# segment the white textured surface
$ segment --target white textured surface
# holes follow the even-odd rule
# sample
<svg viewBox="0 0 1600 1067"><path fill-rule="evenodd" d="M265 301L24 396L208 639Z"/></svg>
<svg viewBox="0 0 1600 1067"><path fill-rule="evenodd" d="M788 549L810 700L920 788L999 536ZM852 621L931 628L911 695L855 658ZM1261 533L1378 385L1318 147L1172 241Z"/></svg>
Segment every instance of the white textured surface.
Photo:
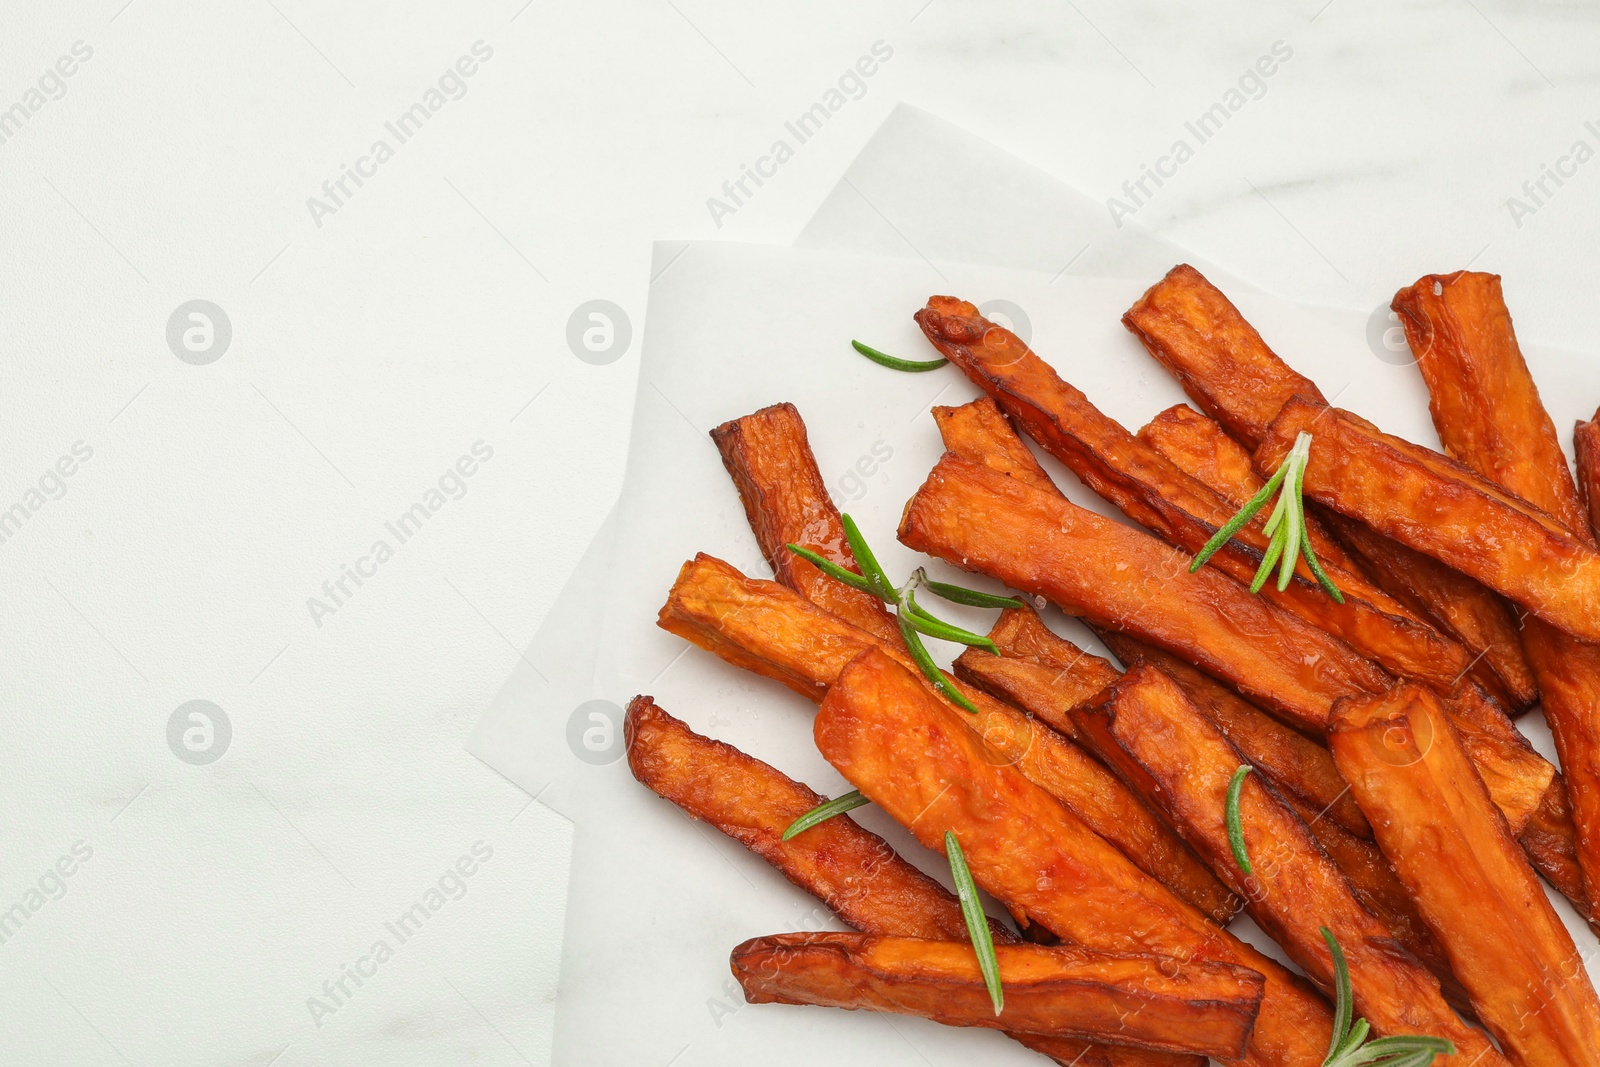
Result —
<svg viewBox="0 0 1600 1067"><path fill-rule="evenodd" d="M1283 297L1368 308L1422 271L1474 264L1502 272L1523 336L1589 352L1600 164L1588 163L1518 228L1504 202L1596 125L1593 8L1577 5L1221 4L1184 16L1161 4L738 4L691 2L407 5L114 1L6 7L0 109L27 99L40 74L82 40L94 54L0 146L0 207L8 226L0 289L6 343L0 405L0 509L18 501L80 439L94 454L0 549L0 595L9 608L0 694L0 908L20 901L79 840L94 853L0 948L0 1064L543 1063L548 1059L567 827L461 751L463 736L518 657L619 488L653 237L790 241L878 122L902 99L943 115L1101 198L1115 193L1280 39L1295 55L1136 217ZM319 629L305 605L479 439L494 458ZM881 39L894 57L719 230L705 204ZM494 51L454 99L319 228L305 204L481 39ZM494 856L319 1029L306 1005L480 839ZM609 367L580 363L564 342L569 313L602 297L633 317L634 347ZM234 726L229 751L208 767L178 761L164 737L172 710L192 698L216 701ZM208 367L179 362L164 339L169 314L196 297L226 309L232 346Z"/></svg>

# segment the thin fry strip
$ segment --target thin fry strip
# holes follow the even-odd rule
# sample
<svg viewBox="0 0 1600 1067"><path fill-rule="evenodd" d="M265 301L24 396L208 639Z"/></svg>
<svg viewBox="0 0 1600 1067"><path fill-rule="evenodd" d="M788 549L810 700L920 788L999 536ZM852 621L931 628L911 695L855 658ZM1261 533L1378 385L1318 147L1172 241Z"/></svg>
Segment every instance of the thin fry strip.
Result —
<svg viewBox="0 0 1600 1067"><path fill-rule="evenodd" d="M1477 659L1468 674L1515 711L1526 710L1537 698L1536 681L1522 649L1516 620L1505 602L1469 578L1428 557L1383 538L1366 527L1335 513L1329 517L1334 529L1380 583L1418 616L1427 618L1461 642ZM1264 481L1256 474L1250 452L1226 433L1220 424L1182 404L1163 412L1140 430L1140 436L1180 468L1210 486L1235 506L1242 506L1260 489ZM1308 514L1308 532L1318 555L1338 553L1333 559L1349 560L1322 522ZM1454 591L1445 601L1424 591L1424 587Z"/></svg>
<svg viewBox="0 0 1600 1067"><path fill-rule="evenodd" d="M1134 520L1171 544L1196 553L1232 518L1236 509L1214 491L1182 471L1095 406L1012 333L984 319L971 303L937 295L915 315L929 341L985 391L1042 447L1069 467L1082 481ZM1343 603L1331 599L1303 560L1287 586L1268 585L1264 594L1275 603L1351 643L1390 670L1447 688L1471 663L1468 652L1361 576L1334 568L1328 575L1343 594ZM1240 582L1249 583L1259 570L1269 540L1258 527L1246 526L1217 552L1213 563Z"/></svg>
<svg viewBox="0 0 1600 1067"><path fill-rule="evenodd" d="M1600 1003L1576 948L1451 731L1436 697L1419 686L1400 686L1390 692L1340 703L1334 715L1331 751L1374 827L1380 844L1450 958L1481 1019L1514 1060L1535 1067L1600 1063Z"/></svg>
<svg viewBox="0 0 1600 1067"><path fill-rule="evenodd" d="M879 598L832 580L813 565L788 550L788 544L798 544L851 571L860 572L845 536L840 514L830 498L810 446L805 424L793 404L780 403L725 423L710 432L735 485L762 552L778 580L830 612L889 641L897 637L896 623Z"/></svg>
<svg viewBox="0 0 1600 1067"><path fill-rule="evenodd" d="M1188 573L1189 557L1136 530L948 453L909 503L902 518L900 538L908 546L1046 599L1101 626L1124 631L1176 654L1223 681L1258 706L1317 735L1324 731L1331 704L1341 697L1386 690L1391 679L1347 645L1260 599L1211 569ZM1463 723L1482 736L1474 752L1514 827L1520 828L1539 804L1555 770L1528 748L1503 715L1493 722L1486 708L1467 708L1475 721Z"/></svg>
<svg viewBox="0 0 1600 1067"><path fill-rule="evenodd" d="M1600 553L1565 530L1554 518L1444 456L1380 431L1346 410L1323 407L1295 398L1284 407L1256 455L1258 469L1275 470L1300 432L1312 432L1325 447L1314 449L1305 472L1305 490L1312 498L1469 575L1579 639L1600 641Z"/></svg>
<svg viewBox="0 0 1600 1067"><path fill-rule="evenodd" d="M1325 991L1334 988L1332 960L1318 927L1328 926L1343 947L1351 973L1356 1009L1380 1036L1423 1035L1446 1038L1456 1044L1457 1054L1440 1062L1455 1065L1505 1065L1485 1034L1462 1024L1441 995L1439 981L1412 957L1394 950L1388 929L1365 909L1342 874L1295 812L1264 782L1248 775L1236 786L1242 757L1185 696L1175 681L1153 667L1137 667L1079 715L1104 717L1110 735L1159 785L1169 816L1217 873L1247 900L1247 911ZM1239 789L1239 823L1254 872L1247 877L1236 865L1224 814L1230 788Z"/></svg>
<svg viewBox="0 0 1600 1067"><path fill-rule="evenodd" d="M1578 483L1586 508L1591 529L1596 537L1600 539L1600 410L1590 422L1579 422L1575 428L1574 437L1578 476Z"/></svg>
<svg viewBox="0 0 1600 1067"><path fill-rule="evenodd" d="M725 562L703 554L685 564L659 616L659 625L734 664L780 681L808 698L819 702L849 661L868 649L879 649L906 666L915 669L905 647L876 637L819 608L774 582L747 578ZM1061 734L983 693L970 694L980 714L961 713L994 760L1014 765L1142 867L1206 913L1224 921L1237 912L1240 903L1156 815L1115 776Z"/></svg>
<svg viewBox="0 0 1600 1067"><path fill-rule="evenodd" d="M1264 985L1263 975L1243 967L1141 954L1100 952L1073 946L1006 945L995 950L1007 1002L1002 1013L993 1012L971 949L958 943L840 933L796 933L751 939L734 949L729 963L749 1002L816 1005L913 1015L946 1024L1049 1034L1230 1059L1241 1057L1258 1013Z"/></svg>
<svg viewBox="0 0 1600 1067"><path fill-rule="evenodd" d="M1397 294L1392 306L1400 317L1430 395L1431 416L1446 450L1480 475L1546 512L1591 549L1595 544L1586 511L1561 447L1558 434L1520 350L1498 276L1475 272L1426 276ZM1523 643L1538 678L1545 712L1565 774L1575 826L1578 859L1588 885L1600 884L1600 644L1581 642L1540 618L1530 618L1524 624Z"/></svg>
<svg viewBox="0 0 1600 1067"><path fill-rule="evenodd" d="M695 819L704 821L766 860L796 886L818 898L850 926L869 934L960 941L968 936L958 900L941 885L894 852L889 843L842 815L785 842L782 833L789 823L823 798L779 771L729 745L695 733L644 695L630 701L625 724L628 763L636 779ZM1205 1067L1201 1059L1029 1034L1011 1034L1014 1039L1068 1067ZM1016 944L1017 935L991 919L991 935L997 945Z"/></svg>
<svg viewBox="0 0 1600 1067"><path fill-rule="evenodd" d="M1292 369L1268 346L1224 294L1189 265L1179 265L1145 293L1124 316L1123 321L1157 360L1171 371L1194 402L1224 425L1230 435L1252 449L1259 445L1274 418L1291 397L1300 396L1316 403L1327 403L1315 384ZM1436 621L1473 613L1491 616L1498 610L1498 598L1477 583L1417 581L1412 592L1425 601L1429 609L1421 614ZM1382 537L1370 551L1390 555L1390 568L1404 571L1410 562L1391 540ZM1404 588L1385 586L1393 595L1411 605ZM1475 612L1467 612L1463 606L1468 599L1476 604ZM1375 570L1371 574L1383 584L1383 576Z"/></svg>
<svg viewBox="0 0 1600 1067"><path fill-rule="evenodd" d="M1307 983L1211 922L1138 869L1015 769L986 759L981 742L954 717L961 714L933 696L911 672L876 650L853 661L824 701L813 728L819 750L847 779L930 848L939 849L946 830L958 833L974 877L982 887L1071 943L1112 952L1147 952L1183 960L1205 960L1245 967L1263 974L1267 985L1244 1063L1303 1067L1320 1063L1332 1030L1331 1011Z"/></svg>

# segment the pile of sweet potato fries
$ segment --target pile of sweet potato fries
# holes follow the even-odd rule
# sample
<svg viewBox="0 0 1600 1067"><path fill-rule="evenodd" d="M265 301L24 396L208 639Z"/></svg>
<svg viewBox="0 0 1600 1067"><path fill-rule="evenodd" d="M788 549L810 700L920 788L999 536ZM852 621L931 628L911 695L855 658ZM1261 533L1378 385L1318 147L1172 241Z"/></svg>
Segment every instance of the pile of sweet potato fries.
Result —
<svg viewBox="0 0 1600 1067"><path fill-rule="evenodd" d="M684 564L658 617L661 627L819 703L813 734L821 754L869 801L1004 905L1013 922L986 919L845 814L784 833L827 799L749 755L693 731L643 695L629 705L628 766L649 789L743 844L831 908L854 932L760 936L733 949L731 966L749 1001L871 1009L996 1030L1065 1066L1178 1067L1215 1059L1262 1065L1600 1065L1600 1005L1580 952L1537 879L1540 874L1599 932L1600 833L1600 416L1576 429L1576 480L1516 342L1497 276L1468 272L1424 277L1395 296L1445 453L1407 442L1328 402L1314 382L1293 370L1200 272L1182 265L1146 291L1122 321L1193 398L1130 433L1017 338L959 299L935 296L914 316L934 349L987 395L933 412L946 452L903 510L901 543L1028 595L939 676L889 597L829 574L791 547L870 578L820 475L799 412L784 402L721 425L712 434L776 581L749 576L704 553ZM1199 567L1194 560L1308 436L1285 517L1327 577L1289 555L1280 581L1252 582L1273 544L1263 510ZM1132 526L1081 508L1059 492L1024 436L1124 513ZM1075 647L1027 605L1050 603L1090 625L1124 666ZM1511 721L1538 703L1553 730L1561 768L1538 755ZM1299 975L1227 931L1241 909L1280 945Z"/></svg>

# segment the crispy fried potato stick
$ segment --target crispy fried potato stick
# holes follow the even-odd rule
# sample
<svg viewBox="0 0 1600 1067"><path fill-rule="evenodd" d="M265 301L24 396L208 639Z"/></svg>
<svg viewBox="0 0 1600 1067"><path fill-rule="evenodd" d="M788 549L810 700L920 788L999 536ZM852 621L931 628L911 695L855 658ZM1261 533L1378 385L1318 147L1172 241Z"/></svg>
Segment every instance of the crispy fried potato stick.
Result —
<svg viewBox="0 0 1600 1067"><path fill-rule="evenodd" d="M1294 398L1283 408L1255 456L1259 470L1276 470L1301 432L1313 432L1316 439L1303 479L1306 495L1479 580L1557 627L1581 639L1600 642L1600 552L1578 540L1554 518L1444 456L1383 432L1351 413Z"/></svg>
<svg viewBox="0 0 1600 1067"><path fill-rule="evenodd" d="M994 469L1045 490L1056 491L1055 485L1013 427L1010 421L992 397L985 396L959 407L933 407L932 412L946 449L984 463Z"/></svg>
<svg viewBox="0 0 1600 1067"><path fill-rule="evenodd" d="M1380 583L1416 614L1427 618L1458 640L1478 659L1468 674L1514 711L1525 711L1538 697L1532 669L1523 653L1516 620L1507 604L1471 579L1426 556L1384 538L1359 523L1334 513L1329 517L1339 537L1359 557L1366 570L1378 576ZM1264 483L1256 473L1250 452L1228 435L1219 423L1181 404L1160 414L1139 432L1141 437L1183 470L1210 486L1233 505L1243 507ZM1307 515L1308 532L1318 556L1347 560L1345 552L1314 515ZM1441 604L1421 587L1454 589L1456 594Z"/></svg>
<svg viewBox="0 0 1600 1067"><path fill-rule="evenodd" d="M1331 751L1374 827L1380 844L1448 954L1481 1019L1515 1061L1533 1067L1600 1063L1600 1003L1576 948L1457 741L1434 694L1408 684L1382 694L1342 702L1334 711Z"/></svg>
<svg viewBox="0 0 1600 1067"><path fill-rule="evenodd" d="M1240 802L1240 822L1254 873L1247 877L1238 866L1230 845L1226 811L1230 780L1245 759L1186 697L1178 684L1154 667L1137 667L1079 715L1103 717L1110 736L1159 786L1170 818L1222 878L1247 899L1247 911L1325 991L1334 986L1333 962L1318 927L1328 926L1343 947L1349 965L1356 1010L1380 1036L1423 1035L1448 1038L1458 1051L1444 1062L1459 1065L1506 1064L1483 1033L1462 1023L1444 1000L1438 979L1406 952L1397 951L1386 926L1369 913L1308 828L1265 780L1244 779Z"/></svg>
<svg viewBox="0 0 1600 1067"><path fill-rule="evenodd" d="M713 428L711 436L738 491L749 522L764 555L778 580L824 609L886 640L898 640L898 627L880 599L827 577L814 565L788 550L787 544L796 543L849 570L860 572L844 534L840 515L828 493L810 447L805 424L794 405L783 402Z"/></svg>
<svg viewBox="0 0 1600 1067"><path fill-rule="evenodd" d="M996 400L1041 446L1072 469L1079 478L1131 518L1170 543L1195 553L1237 510L1214 491L1182 471L1097 408L1013 334L983 318L971 303L936 295L915 316L931 343ZM1297 575L1284 592L1271 583L1264 590L1265 597L1356 646L1388 669L1447 688L1472 662L1469 653L1361 576L1332 566L1327 572L1345 596L1342 604L1327 596L1302 560ZM1220 569L1247 585L1257 571L1269 540L1255 527L1246 527L1212 558Z"/></svg>
<svg viewBox="0 0 1600 1067"><path fill-rule="evenodd" d="M902 646L876 637L819 608L774 582L748 579L725 562L703 554L684 566L659 616L659 625L736 665L780 681L808 698L819 701L849 661L867 649L879 649L909 667L912 662ZM982 693L970 694L981 715L960 714L996 762L1013 764L1139 865L1203 911L1225 922L1241 905L1182 842L1118 778L1060 734Z"/></svg>
<svg viewBox="0 0 1600 1067"><path fill-rule="evenodd" d="M1143 295L1123 317L1124 325L1140 339L1152 356L1168 368L1201 408L1222 423L1231 436L1253 449L1259 445L1273 419L1292 396L1300 396L1319 403L1327 402L1314 383L1296 372L1272 351L1222 292L1189 265L1179 265ZM1418 596L1429 606L1424 615L1436 621L1464 614L1491 616L1503 607L1493 593L1475 583L1416 581L1408 597L1406 587L1385 585L1384 574L1407 573L1414 561L1388 538L1380 538L1359 556L1387 591L1409 605ZM1383 569L1372 565L1373 554L1384 556L1388 563ZM1468 598L1477 604L1471 613L1457 605ZM1448 568L1435 565L1440 575L1448 575Z"/></svg>
<svg viewBox="0 0 1600 1067"><path fill-rule="evenodd" d="M977 883L1014 907L1019 907L1064 939L1091 949L1140 952L1243 966L1262 974L1267 984L1244 1063L1314 1067L1325 1056L1332 1027L1329 1008L1306 982L1215 925L1140 870L1014 768L988 760L982 742L956 718L962 713L937 697L910 671L876 649L852 662L823 703L813 728L820 751L847 779L930 848L942 849L945 831L956 833Z"/></svg>
<svg viewBox="0 0 1600 1067"><path fill-rule="evenodd" d="M1589 422L1577 424L1574 435L1580 491L1587 508L1590 527L1596 537L1600 537L1600 410Z"/></svg>
<svg viewBox="0 0 1600 1067"><path fill-rule="evenodd" d="M782 834L793 820L824 801L821 796L772 767L724 743L697 734L643 695L630 702L624 726L629 767L640 782L696 819L705 821L763 858L798 887L819 898L847 924L869 934L967 942L968 934L958 900L938 883L896 854L888 843L842 814L784 842ZM1027 1034L1011 1034L1014 1039L1068 1067L1205 1067L1197 1058ZM1017 934L990 919L991 936L996 945L1016 944Z"/></svg>
<svg viewBox="0 0 1600 1067"><path fill-rule="evenodd" d="M1518 346L1498 275L1461 271L1452 275L1427 276L1397 294L1392 306L1401 319L1429 392L1433 421L1446 451L1477 473L1546 512L1590 548L1595 544L1586 513L1551 419ZM1575 824L1577 853L1586 884L1600 884L1600 645L1580 642L1539 618L1527 619L1522 641L1536 672L1544 709L1565 774Z"/></svg>
<svg viewBox="0 0 1600 1067"><path fill-rule="evenodd" d="M797 933L750 939L733 950L730 965L749 1003L807 1004L919 1016L948 1025L1005 1029L1235 1059L1243 1054L1260 1005L1264 984L1263 975L1243 967L1141 954L1100 952L1072 946L1004 945L994 950L1005 995L1004 1010L996 1014L971 947L961 943L840 933Z"/></svg>
<svg viewBox="0 0 1600 1067"><path fill-rule="evenodd" d="M900 539L909 546L1047 599L1104 627L1123 631L1176 654L1223 681L1257 705L1315 734L1324 731L1331 704L1340 697L1385 691L1391 682L1384 672L1342 642L1254 596L1237 583L1206 568L1189 574L1187 556L1136 530L948 453L909 503L901 520ZM1532 750L1487 697L1475 693L1476 700L1453 702L1463 729L1471 732L1474 757L1513 826L1520 829L1539 805L1555 770Z"/></svg>

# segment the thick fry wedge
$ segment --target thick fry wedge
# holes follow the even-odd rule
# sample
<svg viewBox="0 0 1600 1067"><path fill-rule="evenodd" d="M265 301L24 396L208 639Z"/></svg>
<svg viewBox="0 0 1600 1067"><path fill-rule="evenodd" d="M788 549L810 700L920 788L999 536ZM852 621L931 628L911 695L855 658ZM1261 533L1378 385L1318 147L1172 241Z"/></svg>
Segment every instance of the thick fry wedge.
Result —
<svg viewBox="0 0 1600 1067"><path fill-rule="evenodd" d="M1237 510L1210 488L1187 474L1097 408L1013 334L983 318L971 303L937 295L915 315L929 341L985 391L1042 447L1071 468L1080 479L1134 520L1170 543L1197 552ZM1447 688L1472 662L1467 650L1420 619L1365 578L1330 565L1329 574L1344 593L1344 604L1327 597L1302 560L1297 576L1283 592L1270 582L1262 595L1319 627L1345 639L1391 671ZM1212 558L1219 568L1246 584L1255 575L1268 542L1257 527L1246 527Z"/></svg>
<svg viewBox="0 0 1600 1067"><path fill-rule="evenodd" d="M1384 433L1345 410L1323 407L1295 398L1283 408L1255 457L1259 470L1276 470L1300 432L1312 432L1320 446L1312 448L1304 479L1305 492L1310 497L1479 580L1559 628L1588 641L1600 641L1600 552L1573 537L1555 519L1445 456Z"/></svg>
<svg viewBox="0 0 1600 1067"><path fill-rule="evenodd" d="M1326 403L1316 385L1292 369L1271 350L1223 293L1190 266L1181 264L1150 289L1122 319L1157 360L1169 368L1195 403L1222 423L1232 437L1255 449L1284 404L1295 396ZM1408 587L1387 585L1383 573L1406 573L1414 561L1385 537L1372 545L1365 561L1372 576L1392 594L1410 606L1419 596L1429 609L1421 614L1436 621L1474 613L1490 617L1503 608L1494 594L1475 583L1417 581ZM1388 567L1381 571L1370 564L1372 552L1388 557ZM1465 603L1470 599L1476 605L1470 611ZM1441 566L1436 569L1447 576L1448 569Z"/></svg>
<svg viewBox="0 0 1600 1067"><path fill-rule="evenodd" d="M1386 589L1418 616L1427 618L1470 650L1476 661L1467 674L1516 712L1526 710L1537 698L1536 681L1522 649L1515 617L1505 602L1469 578L1439 562L1378 535L1364 525L1332 513L1333 530ZM1214 489L1235 506L1243 506L1261 488L1263 481L1255 472L1250 452L1228 435L1219 423L1181 404L1162 413L1141 430L1139 435L1175 464ZM1331 558L1353 571L1343 547L1315 516L1307 515L1308 534L1319 557ZM1432 592L1442 587L1455 593L1441 602Z"/></svg>
<svg viewBox="0 0 1600 1067"><path fill-rule="evenodd" d="M1407 685L1386 693L1343 702L1336 708L1331 739L1333 754L1374 828L1380 844L1448 954L1481 1019L1515 1061L1534 1067L1600 1063L1600 1004L1576 948L1457 741L1435 696L1421 687Z"/></svg>
<svg viewBox="0 0 1600 1067"><path fill-rule="evenodd" d="M780 681L808 698L819 701L851 658L876 648L909 667L913 665L903 646L880 639L819 608L774 582L746 578L727 563L703 554L684 566L660 615L659 625L736 665ZM968 694L980 709L980 715L959 714L995 762L1014 765L1152 875L1206 913L1225 922L1241 905L1161 820L1115 776L1062 735L982 692Z"/></svg>
<svg viewBox="0 0 1600 1067"><path fill-rule="evenodd" d="M1574 435L1579 487L1587 510L1590 527L1596 537L1600 537L1600 410L1589 422L1577 423Z"/></svg>
<svg viewBox="0 0 1600 1067"><path fill-rule="evenodd" d="M995 1013L973 950L963 943L840 933L797 933L751 939L733 950L730 965L749 1003L806 1004L913 1015L946 1024L1039 1033L1234 1059L1242 1056L1261 1003L1264 976L1244 967L1132 953L1107 953L1071 946L1005 945L995 949L1004 996L1004 1011Z"/></svg>
<svg viewBox="0 0 1600 1067"><path fill-rule="evenodd" d="M898 628L881 600L828 577L814 565L788 551L787 544L796 543L851 571L859 571L844 533L839 511L831 500L810 447L805 425L794 405L783 402L718 426L710 432L736 487L762 551L778 580L819 606L880 637L896 641Z"/></svg>
<svg viewBox="0 0 1600 1067"><path fill-rule="evenodd" d="M1248 912L1310 976L1330 991L1334 984L1332 959L1317 928L1328 926L1346 952L1357 1010L1380 1036L1418 1034L1448 1038L1459 1052L1445 1061L1454 1064L1504 1064L1485 1034L1462 1024L1443 998L1438 980L1410 955L1396 951L1388 929L1364 908L1344 877L1300 818L1265 781L1246 779L1241 792L1240 819L1254 872L1247 877L1236 864L1227 835L1226 800L1231 778L1245 760L1187 698L1174 681L1153 667L1138 667L1079 714L1105 717L1110 735L1161 787L1169 816L1212 867L1246 899Z"/></svg>
<svg viewBox="0 0 1600 1067"><path fill-rule="evenodd" d="M841 814L785 842L781 835L793 820L825 799L770 766L724 743L697 734L643 695L630 702L624 728L629 764L637 780L696 819L705 821L762 857L800 888L817 897L849 925L868 934L966 941L968 934L958 900L941 885L896 854L889 844ZM1029 1034L1009 1035L1066 1067L1205 1067L1199 1058ZM997 945L1016 944L1017 934L990 919L991 937Z"/></svg>
<svg viewBox="0 0 1600 1067"><path fill-rule="evenodd" d="M1016 770L987 760L981 743L957 718L961 713L932 694L911 672L876 650L853 661L823 704L813 728L820 751L844 776L930 848L942 849L945 831L956 833L976 882L1015 909L1019 907L1062 938L1083 947L1116 952L1138 952L1231 964L1257 971L1265 977L1264 997L1244 1063L1315 1066L1325 1056L1331 1030L1330 1010L1308 984L1214 924L1142 872Z"/></svg>
<svg viewBox="0 0 1600 1067"><path fill-rule="evenodd" d="M1586 512L1560 444L1559 437L1521 353L1497 275L1461 271L1450 275L1425 277L1396 295L1393 306L1402 320L1428 389L1433 420L1446 451L1487 479L1541 509L1591 548L1595 545ZM1583 643L1537 617L1526 620L1522 641L1537 675L1544 708L1566 776L1575 824L1578 859L1588 884L1600 883L1600 645Z"/></svg>
<svg viewBox="0 0 1600 1067"><path fill-rule="evenodd" d="M1222 293L1190 265L1180 264L1147 291L1123 316L1123 323L1179 381L1187 393L1232 436L1254 448L1283 405L1296 395L1326 403L1315 383L1290 369Z"/></svg>
<svg viewBox="0 0 1600 1067"><path fill-rule="evenodd" d="M1386 690L1391 682L1384 672L1337 639L1280 610L1208 568L1189 574L1188 556L1146 535L962 458L946 454L905 509L899 535L906 545L1047 599L1104 627L1126 632L1176 654L1222 680L1258 706L1313 733L1323 732L1332 703L1341 697ZM1532 751L1486 697L1462 707L1463 726L1474 734L1474 758L1486 762L1482 771L1514 827L1521 829L1549 786L1555 770Z"/></svg>
<svg viewBox="0 0 1600 1067"><path fill-rule="evenodd" d="M1105 630L1099 635L1128 667L1147 666L1158 668L1172 678L1207 719L1287 796L1294 798L1323 819L1332 821L1360 837L1371 838L1371 831L1325 747L1276 721L1217 681L1172 654L1121 633Z"/></svg>

